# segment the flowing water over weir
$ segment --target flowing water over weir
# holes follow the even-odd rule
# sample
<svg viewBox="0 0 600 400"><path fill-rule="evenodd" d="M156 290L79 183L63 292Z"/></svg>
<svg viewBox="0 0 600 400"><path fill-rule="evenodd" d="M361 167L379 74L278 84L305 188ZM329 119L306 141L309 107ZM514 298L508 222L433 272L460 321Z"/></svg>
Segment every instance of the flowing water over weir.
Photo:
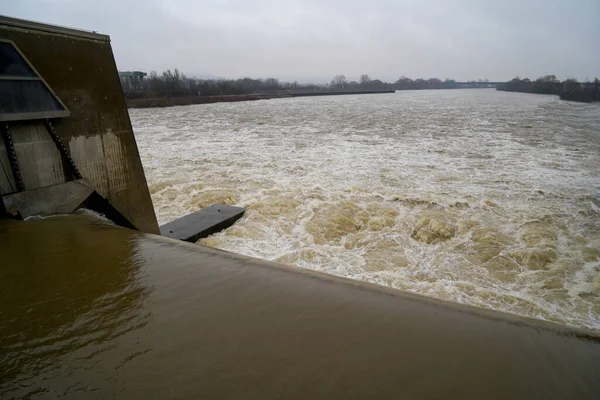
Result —
<svg viewBox="0 0 600 400"><path fill-rule="evenodd" d="M349 280L122 228L87 213L21 221L0 220L0 399L28 399L308 399L599 399L600 337L593 332L479 309Z"/></svg>
<svg viewBox="0 0 600 400"><path fill-rule="evenodd" d="M154 109L129 110L157 215L161 224L217 202L247 207L247 215L233 227L200 242L206 245L439 298L599 330L600 320L600 106L561 102L555 97L477 90L402 92L396 94L290 99Z"/></svg>

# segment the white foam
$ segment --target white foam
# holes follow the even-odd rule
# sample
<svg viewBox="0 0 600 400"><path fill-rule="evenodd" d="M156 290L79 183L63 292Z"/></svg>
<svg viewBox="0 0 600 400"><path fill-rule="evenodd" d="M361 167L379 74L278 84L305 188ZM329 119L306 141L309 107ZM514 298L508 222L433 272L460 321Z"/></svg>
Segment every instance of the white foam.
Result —
<svg viewBox="0 0 600 400"><path fill-rule="evenodd" d="M549 101L547 97L509 94L486 90L415 92L408 96L351 96L293 99L129 111L160 224L194 211L209 201L231 202L249 208L245 217L233 228L215 235L221 248L437 297L591 328L600 329L597 307L600 297L589 262L583 260L580 249L600 240L600 214L593 200L599 191L600 110ZM432 211L449 223L456 233L430 245L416 241L412 234L417 222ZM479 244L472 241L475 230L490 232ZM353 213L334 215L346 205L353 207ZM523 227L537 220L539 231ZM394 214L384 219L385 209Z"/></svg>

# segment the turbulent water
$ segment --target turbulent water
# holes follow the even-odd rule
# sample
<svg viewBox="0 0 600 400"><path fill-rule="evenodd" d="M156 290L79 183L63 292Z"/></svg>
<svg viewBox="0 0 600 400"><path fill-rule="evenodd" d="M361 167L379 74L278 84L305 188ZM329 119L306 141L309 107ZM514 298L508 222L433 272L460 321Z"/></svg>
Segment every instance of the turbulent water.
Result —
<svg viewBox="0 0 600 400"><path fill-rule="evenodd" d="M206 245L444 299L599 330L600 318L600 106L562 102L556 97L480 90L408 91L394 94L287 99L129 111L159 222L164 223L217 202L247 207L246 216L233 227L200 242Z"/></svg>

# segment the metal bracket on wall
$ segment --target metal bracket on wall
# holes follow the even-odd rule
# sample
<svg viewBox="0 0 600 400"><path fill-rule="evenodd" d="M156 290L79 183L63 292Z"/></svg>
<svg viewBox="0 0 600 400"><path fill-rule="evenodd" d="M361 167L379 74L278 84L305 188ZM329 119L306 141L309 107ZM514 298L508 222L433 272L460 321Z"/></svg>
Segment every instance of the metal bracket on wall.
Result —
<svg viewBox="0 0 600 400"><path fill-rule="evenodd" d="M59 151L63 159L66 160L69 165L71 172L73 175L74 179L82 179L82 176L79 171L70 155L67 151L64 145L57 134L50 120L44 120L44 124L55 145Z"/></svg>
<svg viewBox="0 0 600 400"><path fill-rule="evenodd" d="M4 123L2 126L2 134L4 142L11 168L14 180L17 187L17 191L21 192L25 190L25 188L20 169L18 162L10 129L8 124Z"/></svg>

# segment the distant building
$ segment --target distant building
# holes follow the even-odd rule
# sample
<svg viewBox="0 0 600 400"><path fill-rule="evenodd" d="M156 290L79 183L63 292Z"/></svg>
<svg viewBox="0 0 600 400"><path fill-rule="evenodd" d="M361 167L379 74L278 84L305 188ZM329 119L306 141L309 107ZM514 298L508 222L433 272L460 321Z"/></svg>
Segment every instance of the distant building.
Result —
<svg viewBox="0 0 600 400"><path fill-rule="evenodd" d="M143 85L144 79L147 75L147 73L140 71L120 71L118 72L122 87L125 92L135 92L140 91Z"/></svg>
<svg viewBox="0 0 600 400"><path fill-rule="evenodd" d="M119 71L119 77L124 78L128 78L134 80L143 80L143 78L147 76L147 73L140 71Z"/></svg>

